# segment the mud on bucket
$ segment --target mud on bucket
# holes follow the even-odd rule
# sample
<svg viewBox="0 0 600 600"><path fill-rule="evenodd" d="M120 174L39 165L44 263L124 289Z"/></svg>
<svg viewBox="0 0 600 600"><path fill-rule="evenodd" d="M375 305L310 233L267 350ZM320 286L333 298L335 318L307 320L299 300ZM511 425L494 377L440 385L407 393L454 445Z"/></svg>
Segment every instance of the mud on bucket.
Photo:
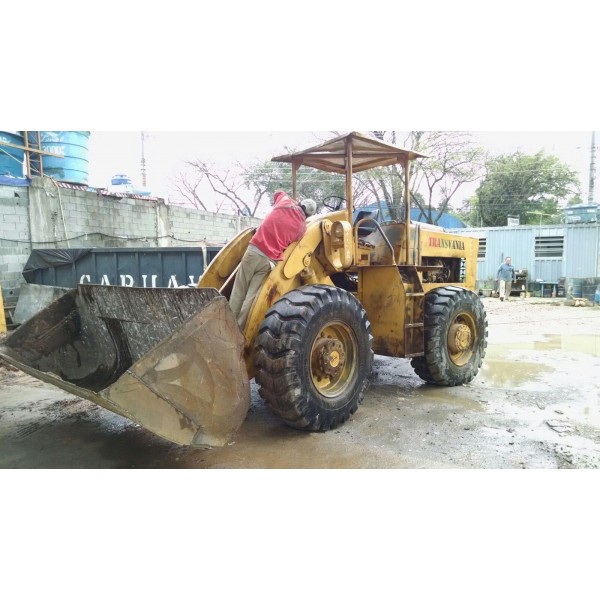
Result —
<svg viewBox="0 0 600 600"><path fill-rule="evenodd" d="M84 285L67 293L17 329L0 348L0 356L29 374L96 403L137 423L160 436L175 443L200 447L221 446L229 442L246 417L249 405L250 387L243 357L244 338L226 301L215 289L181 288L130 288Z"/></svg>

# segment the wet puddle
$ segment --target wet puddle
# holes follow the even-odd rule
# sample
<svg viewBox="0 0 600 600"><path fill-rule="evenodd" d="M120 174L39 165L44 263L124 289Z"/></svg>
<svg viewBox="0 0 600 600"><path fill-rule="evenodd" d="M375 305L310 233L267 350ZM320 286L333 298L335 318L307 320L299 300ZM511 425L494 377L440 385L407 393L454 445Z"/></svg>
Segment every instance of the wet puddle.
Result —
<svg viewBox="0 0 600 600"><path fill-rule="evenodd" d="M586 335L546 335L540 340L494 345L489 346L481 369L477 377L477 382L505 389L522 389L539 390L547 387L549 383L548 375L559 377L572 362L572 357L566 362L557 353L556 360L550 361L553 352L578 353L584 354L589 357L600 357L600 335ZM573 376L589 379L593 373L593 367L583 367L578 375L570 374L571 382Z"/></svg>
<svg viewBox="0 0 600 600"><path fill-rule="evenodd" d="M502 345L503 347L518 350L529 350L545 352L559 350L569 352L579 352L591 356L600 357L600 335L585 334L575 335L564 335L550 334L544 336L544 339L535 341L525 342L520 341L509 345ZM494 348L489 347L488 352Z"/></svg>
<svg viewBox="0 0 600 600"><path fill-rule="evenodd" d="M477 377L478 382L501 388L512 389L518 388L522 389L530 387L541 379L543 375L554 371L550 367L540 364L495 358L488 354Z"/></svg>
<svg viewBox="0 0 600 600"><path fill-rule="evenodd" d="M533 343L533 349L541 351L560 350L572 352L579 352L596 357L600 356L600 335L547 335L545 340Z"/></svg>

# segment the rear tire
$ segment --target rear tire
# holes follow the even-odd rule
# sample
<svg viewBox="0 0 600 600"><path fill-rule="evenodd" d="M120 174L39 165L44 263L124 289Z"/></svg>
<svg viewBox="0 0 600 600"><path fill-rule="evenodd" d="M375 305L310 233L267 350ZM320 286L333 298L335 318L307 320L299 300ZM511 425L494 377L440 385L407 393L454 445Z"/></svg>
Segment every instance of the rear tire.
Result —
<svg viewBox="0 0 600 600"><path fill-rule="evenodd" d="M484 358L487 345L487 319L484 307L477 295L471 291L451 286L436 289L428 294L425 299L425 352L424 356L411 359L411 364L417 375L428 383L444 386L458 386L469 382L476 376Z"/></svg>
<svg viewBox="0 0 600 600"><path fill-rule="evenodd" d="M272 411L293 428L312 431L322 431L331 429L346 421L356 410L363 396L372 367L373 356L370 326L365 310L352 294L339 288L323 285L312 285L291 291L274 304L268 312L261 326L255 345L256 382L260 385L260 394Z"/></svg>

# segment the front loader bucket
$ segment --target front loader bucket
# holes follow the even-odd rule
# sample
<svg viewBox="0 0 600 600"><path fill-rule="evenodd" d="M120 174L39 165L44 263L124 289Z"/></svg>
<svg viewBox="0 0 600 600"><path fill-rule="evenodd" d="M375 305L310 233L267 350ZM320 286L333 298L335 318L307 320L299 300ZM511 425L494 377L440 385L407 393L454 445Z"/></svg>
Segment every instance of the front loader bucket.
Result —
<svg viewBox="0 0 600 600"><path fill-rule="evenodd" d="M70 291L15 330L0 348L0 357L25 372L128 418L160 436L178 444L202 447L221 446L229 442L246 417L249 405L250 387L243 356L244 339L226 299L210 288L150 289L84 285Z"/></svg>

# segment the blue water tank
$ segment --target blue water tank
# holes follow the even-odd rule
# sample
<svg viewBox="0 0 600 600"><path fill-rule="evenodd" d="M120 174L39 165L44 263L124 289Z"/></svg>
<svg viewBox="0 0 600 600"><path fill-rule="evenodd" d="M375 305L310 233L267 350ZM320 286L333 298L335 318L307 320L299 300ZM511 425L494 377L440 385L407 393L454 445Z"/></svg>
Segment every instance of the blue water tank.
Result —
<svg viewBox="0 0 600 600"><path fill-rule="evenodd" d="M115 174L111 179L111 185L132 185L132 181L130 177L128 175L124 174Z"/></svg>
<svg viewBox="0 0 600 600"><path fill-rule="evenodd" d="M20 131L0 131L0 175L7 175L13 177L23 178L23 172L24 150L22 150L2 145L3 142L23 146L23 137Z"/></svg>
<svg viewBox="0 0 600 600"><path fill-rule="evenodd" d="M48 156L42 155L43 174L60 181L86 185L88 181L89 162L88 157L89 136L91 132L85 131L40 131L41 149L46 152L50 152L61 155L61 157ZM37 145L36 132L29 132L28 137L29 145Z"/></svg>

